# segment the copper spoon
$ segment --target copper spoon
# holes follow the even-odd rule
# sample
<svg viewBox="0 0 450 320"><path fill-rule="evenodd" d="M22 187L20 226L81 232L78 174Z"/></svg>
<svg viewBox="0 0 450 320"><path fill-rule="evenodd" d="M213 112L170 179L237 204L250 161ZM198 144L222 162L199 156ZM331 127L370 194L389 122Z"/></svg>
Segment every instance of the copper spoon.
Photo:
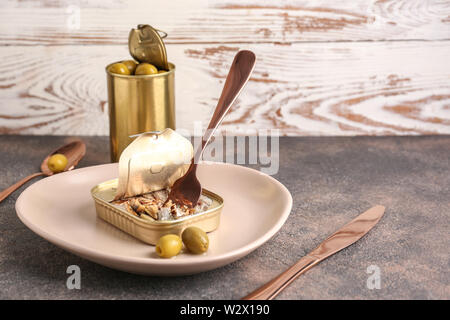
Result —
<svg viewBox="0 0 450 320"><path fill-rule="evenodd" d="M54 174L48 167L47 164L48 159L54 154L63 154L67 157L68 163L64 171L68 171L73 169L75 167L85 154L86 150L86 147L83 141L76 140L59 148L48 155L43 161L41 165L41 172L35 173L28 176L19 181L13 185L0 192L0 202L6 198L13 192L30 180L36 177L43 176L50 176Z"/></svg>
<svg viewBox="0 0 450 320"><path fill-rule="evenodd" d="M238 52L234 58L232 65L228 74L220 97L212 118L202 139L202 145L197 149L190 166L186 174L177 180L172 187L167 200L179 205L185 205L190 208L194 207L197 203L202 191L201 185L196 176L197 165L205 147L235 100L240 93L242 89L249 79L254 67L256 58L253 52L245 50Z"/></svg>

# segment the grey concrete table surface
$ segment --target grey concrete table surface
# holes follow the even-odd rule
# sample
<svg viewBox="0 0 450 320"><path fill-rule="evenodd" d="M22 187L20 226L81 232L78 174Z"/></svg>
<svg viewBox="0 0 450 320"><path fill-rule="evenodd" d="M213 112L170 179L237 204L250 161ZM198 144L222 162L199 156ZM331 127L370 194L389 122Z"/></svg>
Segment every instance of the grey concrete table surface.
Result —
<svg viewBox="0 0 450 320"><path fill-rule="evenodd" d="M278 299L450 299L449 251L450 240L450 136L426 136L422 137L317 137L281 138L279 150L280 168L274 177L287 186L294 198L293 209L285 225L272 239L249 255L227 266L197 275L178 277L149 277L130 274L101 266L67 252L39 237L21 223L15 214L14 204L23 187L0 204L0 299L237 299L247 294L284 270L310 251L331 233L363 211L377 204L385 205L387 209L384 217L372 231L358 242L319 264L297 280L279 295ZM21 178L38 170L41 161L49 151L65 142L69 137L27 136L0 136L0 189L4 189ZM80 163L80 167L105 163L109 161L107 137L81 137L87 144L87 155ZM81 290L69 290L66 286L68 265L78 265L81 269ZM380 273L380 290L367 288L368 266L378 266Z"/></svg>

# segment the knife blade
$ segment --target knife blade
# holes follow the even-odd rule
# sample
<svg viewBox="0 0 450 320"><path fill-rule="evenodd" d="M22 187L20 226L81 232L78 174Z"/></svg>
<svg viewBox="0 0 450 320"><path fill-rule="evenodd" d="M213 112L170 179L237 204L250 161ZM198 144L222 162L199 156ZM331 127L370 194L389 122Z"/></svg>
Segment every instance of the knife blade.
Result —
<svg viewBox="0 0 450 320"><path fill-rule="evenodd" d="M360 239L372 229L379 221L384 214L385 210L385 206L377 205L364 212L331 235L327 238L316 248L307 255L301 258L298 262L269 282L243 298L243 300L271 300L277 296L280 292L299 276L323 260L354 243Z"/></svg>

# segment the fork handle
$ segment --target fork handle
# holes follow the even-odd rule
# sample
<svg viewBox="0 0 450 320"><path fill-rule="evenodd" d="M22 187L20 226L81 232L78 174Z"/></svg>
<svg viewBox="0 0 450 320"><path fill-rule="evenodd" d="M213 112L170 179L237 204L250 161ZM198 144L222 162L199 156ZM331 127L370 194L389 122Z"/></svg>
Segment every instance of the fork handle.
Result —
<svg viewBox="0 0 450 320"><path fill-rule="evenodd" d="M19 188L24 184L30 180L36 177L45 175L44 173L40 172L39 173L35 173L28 176L19 181L7 188L1 192L0 193L0 202L1 202L6 198L13 192Z"/></svg>
<svg viewBox="0 0 450 320"><path fill-rule="evenodd" d="M204 148L207 144L217 128L241 91L246 83L247 83L254 68L256 59L255 55L253 52L246 50L240 50L235 56L231 66L215 110L207 129L202 139L202 147L197 149L194 159L194 164L197 164L202 154Z"/></svg>
<svg viewBox="0 0 450 320"><path fill-rule="evenodd" d="M271 300L274 298L285 288L293 281L302 274L321 261L308 255L303 257L296 263L288 269L266 284L262 286L248 295L241 299L243 300Z"/></svg>

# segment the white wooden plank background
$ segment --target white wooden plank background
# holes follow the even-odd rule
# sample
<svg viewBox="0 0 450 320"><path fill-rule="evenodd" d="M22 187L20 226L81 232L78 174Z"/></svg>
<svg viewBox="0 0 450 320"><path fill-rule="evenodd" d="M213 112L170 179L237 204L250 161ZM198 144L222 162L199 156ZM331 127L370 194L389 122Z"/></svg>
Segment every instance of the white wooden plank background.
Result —
<svg viewBox="0 0 450 320"><path fill-rule="evenodd" d="M1 1L0 7L0 134L108 134L105 64L128 57L126 42L129 29L139 23L149 23L168 32L167 46L170 60L177 65L176 82L177 126L192 130L193 121L200 120L206 125L216 101L234 53L241 49L253 49L258 59L254 75L222 126L230 133L244 133L250 129L278 128L283 135L327 135L450 134L450 1L340 1L338 6L335 1L194 1L188 3L183 1L147 1ZM80 29L68 28L67 20L74 4L81 7Z"/></svg>
<svg viewBox="0 0 450 320"><path fill-rule="evenodd" d="M340 41L425 39L430 40L450 39L450 2L446 0L337 0L218 0L214 1L202 0L189 1L183 0L97 0L81 1L67 0L61 1L53 0L2 0L0 16L0 44L7 44L110 44L126 44L128 33L131 27L144 22L149 23L169 33L168 43L250 43L271 42L288 43L300 41ZM70 6L80 6L80 29L70 28L70 18L73 13Z"/></svg>

